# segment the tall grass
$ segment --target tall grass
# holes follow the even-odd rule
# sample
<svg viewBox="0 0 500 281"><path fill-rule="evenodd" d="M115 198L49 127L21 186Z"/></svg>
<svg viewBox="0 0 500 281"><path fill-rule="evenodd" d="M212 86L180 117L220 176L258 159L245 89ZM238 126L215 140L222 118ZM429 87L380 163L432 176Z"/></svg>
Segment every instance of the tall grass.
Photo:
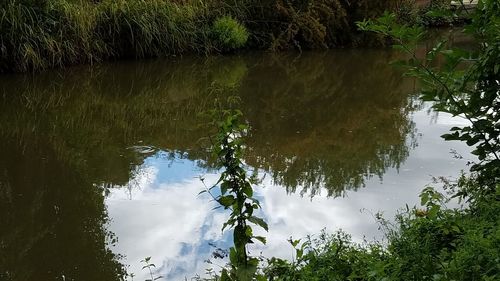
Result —
<svg viewBox="0 0 500 281"><path fill-rule="evenodd" d="M96 26L96 32L113 51L112 56L157 56L168 53L179 53L192 50L200 51L204 48L197 43L196 37L203 36L204 24L203 17L205 13L202 6L192 4L188 5L180 5L164 0L152 0L148 1L134 0L123 0L113 1L109 0L104 2L100 5L99 14Z"/></svg>
<svg viewBox="0 0 500 281"><path fill-rule="evenodd" d="M12 1L5 3L0 11L0 31L1 53L0 69L25 71L29 69L35 69L61 65L68 63L77 63L85 61L92 61L101 58L106 51L106 47L101 40L96 40L93 30L96 22L96 10L93 4L83 2L76 4L58 0L53 0L34 5L28 5L22 2Z"/></svg>
<svg viewBox="0 0 500 281"><path fill-rule="evenodd" d="M205 52L210 50L206 28L210 20L206 19L207 10L203 3L177 4L167 0L103 0L98 2L62 0L28 1L10 0L0 5L0 71L26 71L70 64L93 62L111 58L126 57L147 57L167 55L190 51Z"/></svg>
<svg viewBox="0 0 500 281"><path fill-rule="evenodd" d="M244 46L253 48L282 49L293 47L312 48L323 48L349 44L356 40L350 34L354 33L353 22L367 16L376 16L386 8L390 8L393 2L402 0L392 0L375 5L368 0L349 1L343 0L245 0L238 1L220 0L40 0L2 0L0 4L0 72L15 71L28 71L79 63L91 63L107 59L127 57L137 58L162 56L189 52L202 53L231 51ZM222 26L216 24L218 20L226 24ZM235 36L228 39L224 36Z"/></svg>

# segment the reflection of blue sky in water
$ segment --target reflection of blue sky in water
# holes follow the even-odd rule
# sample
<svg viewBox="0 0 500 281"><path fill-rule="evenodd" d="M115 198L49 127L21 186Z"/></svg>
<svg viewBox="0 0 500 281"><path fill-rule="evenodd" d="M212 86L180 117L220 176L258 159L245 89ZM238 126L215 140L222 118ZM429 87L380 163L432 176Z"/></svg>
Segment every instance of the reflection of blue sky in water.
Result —
<svg viewBox="0 0 500 281"><path fill-rule="evenodd" d="M216 205L207 194L196 195L204 188L198 177L202 175L208 184L214 183L219 177L215 174L207 174L192 161L178 158L170 159L161 153L148 158L133 180L132 199L130 201L128 192L122 189L113 191L107 200L108 210L112 220L110 229L117 234L119 241L115 251L126 256L124 262L130 265L129 272L137 274L136 280L144 280L146 272L141 270L140 260L149 255L157 267L158 274L165 276L167 280L184 280L184 276L191 277L196 273L203 273L205 268L211 266L203 262L211 255L213 249L208 242L212 242L220 247L227 248L230 244L230 237L228 233L221 234L221 227L228 214L221 209L213 210ZM292 252L286 240L292 235L296 238L317 233L326 227L330 232L340 228L353 235L355 241L381 237L371 213L383 211L387 218L392 218L397 210L407 203L411 206L417 204L419 191L427 184L431 183L431 176L456 176L468 159L454 159L450 153L451 148L465 156L468 150L463 144L456 142L444 142L438 137L452 126L464 121L444 115L433 121L424 110L413 113L420 136L418 146L410 152L410 156L398 171L391 169L384 175L382 183L377 177L367 180L366 187L354 192L348 192L345 198L327 198L322 194L312 199L295 194L286 194L285 188L274 185L267 176L256 191L263 208L263 214L269 225L270 232L265 234L269 243L265 246L254 246L253 253L258 254L261 250L265 256L290 257ZM224 262L215 260L219 265Z"/></svg>
<svg viewBox="0 0 500 281"><path fill-rule="evenodd" d="M175 183L179 183L183 182L187 179L198 177L204 171L199 168L196 162L183 159L177 152L173 159L169 159L167 153L163 152L159 152L153 156L146 159L143 167L154 167L158 172L154 180L155 180L153 187L160 184Z"/></svg>

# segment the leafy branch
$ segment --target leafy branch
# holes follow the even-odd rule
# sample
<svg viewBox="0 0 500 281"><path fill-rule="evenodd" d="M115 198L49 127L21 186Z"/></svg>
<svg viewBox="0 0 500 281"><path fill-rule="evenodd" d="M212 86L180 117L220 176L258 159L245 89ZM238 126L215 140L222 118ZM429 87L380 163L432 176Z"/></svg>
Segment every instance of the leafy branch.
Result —
<svg viewBox="0 0 500 281"><path fill-rule="evenodd" d="M479 162L470 167L472 171L481 171L486 185L491 187L500 174L500 159L499 155L500 141L500 116L499 79L499 69L500 45L499 40L491 40L491 34L495 29L483 28L488 19L475 19L470 30L484 38L490 40L480 45L479 56L474 56L474 52L448 47L446 41L442 41L420 58L416 52L418 43L425 35L423 28L416 26L410 26L398 23L394 14L386 13L381 17L374 20L366 20L358 23L358 27L362 30L375 32L391 38L394 43L394 48L402 51L411 57L400 62L407 70L408 75L418 78L423 84L421 98L425 101L432 101L434 110L450 113L454 116L462 116L471 123L467 126L451 128L452 133L443 135L443 139L465 141L469 146L473 146L473 154L477 155ZM499 22L493 15L488 24L496 27L498 32ZM486 5L498 5L491 1L484 1Z"/></svg>

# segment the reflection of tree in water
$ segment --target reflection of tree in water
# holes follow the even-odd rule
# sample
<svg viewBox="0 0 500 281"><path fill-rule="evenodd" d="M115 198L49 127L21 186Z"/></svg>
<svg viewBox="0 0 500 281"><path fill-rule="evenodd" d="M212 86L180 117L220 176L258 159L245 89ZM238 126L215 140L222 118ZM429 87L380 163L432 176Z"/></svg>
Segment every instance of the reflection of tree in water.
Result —
<svg viewBox="0 0 500 281"><path fill-rule="evenodd" d="M346 189L356 189L364 185L365 179L374 175L381 177L389 167L397 168L406 158L415 140L415 130L409 114L413 106L407 95L412 85L401 79L401 75L387 64L390 54L377 51L359 53L353 51L309 55L304 53L303 58L288 64L292 60L280 60L270 63L262 68L258 66L248 76L245 82L253 86L243 88L244 107L253 130L253 135L248 142L250 150L248 163L271 172L275 182L286 187L293 193L299 186L301 191L315 195L321 187L325 187L329 195L339 195ZM273 79L264 79L269 73L273 74ZM254 106L246 106L247 101Z"/></svg>
<svg viewBox="0 0 500 281"><path fill-rule="evenodd" d="M408 115L413 106L405 93L409 88L387 64L390 54L377 51L341 51L322 54L302 54L301 58L268 55L200 60L186 59L168 64L162 62L122 63L94 68L90 71L84 67L67 71L63 74L47 72L31 78L19 77L1 77L0 86L0 138L2 142L0 165L0 223L7 226L0 230L1 250L10 254L0 256L0 266L24 280L33 280L35 275L54 279L60 274L81 274L79 280L115 280L122 272L116 257L107 249L105 225L107 220L102 187L131 186L145 159L162 150L168 153L165 157L197 160L200 166L211 168L209 155L198 140L208 135L198 114L213 106L215 98L225 99L227 92L238 93L241 98L241 108L253 129L247 143L246 163L271 172L275 181L293 192L297 190L315 195L323 185L330 195L340 195L344 189L356 189L363 185L366 178L374 175L381 176L388 167L398 167L406 158L414 139L414 128ZM214 93L209 88L226 89ZM147 150L135 149L146 146Z"/></svg>
<svg viewBox="0 0 500 281"><path fill-rule="evenodd" d="M23 147L16 142L2 136L0 150L0 231L0 280L63 280L63 276L68 280L122 280L125 272L116 255L109 248L116 238L104 228L108 220L103 198L103 190L97 188L73 167L57 159L57 152L52 150L46 143L24 143Z"/></svg>
<svg viewBox="0 0 500 281"><path fill-rule="evenodd" d="M179 152L190 160L208 160L208 155L197 140L207 135L197 115L213 105L214 97L207 88L213 87L227 89L240 94L242 101L241 107L252 127L252 135L248 140L247 164L272 172L275 181L294 192L298 187L315 195L320 186L327 188L330 195L338 195L346 188L356 188L363 186L365 178L374 175L381 176L388 167L397 167L406 159L413 137L414 129L409 117L412 105L406 94L410 87L392 67L387 65L392 56L391 52L354 50L323 53L305 53L299 58L270 55L200 60L186 59L167 65L161 62L135 64L122 63L87 72L85 68L58 77L49 73L30 81L23 94L24 98L8 98L6 107L16 118L8 124L11 128L2 129L6 122L0 123L0 130L19 132L23 128L50 136L55 148L67 161L76 162L99 184L126 185L136 168L149 154L136 153L128 148L139 143L167 151ZM25 109L19 115L19 107Z"/></svg>
<svg viewBox="0 0 500 281"><path fill-rule="evenodd" d="M183 151L193 151L189 156L196 158L206 154L198 149L193 150L196 140L190 130L197 130L199 122L195 114L206 107L202 103L208 99L191 98L200 89L199 85L182 81L181 77L192 77L191 68L187 66L175 72L166 72L164 77L153 76L159 72L156 64L145 69L131 68L123 73L104 69L100 72L70 71L64 74L45 73L31 78L8 76L0 80L0 156L0 253L0 280L62 280L63 275L69 280L121 280L124 273L119 257L109 250L108 243L114 240L113 234L105 229L108 219L103 197L108 186L127 186L137 173L144 159L155 154L158 147ZM134 145L152 144L154 149L138 151Z"/></svg>

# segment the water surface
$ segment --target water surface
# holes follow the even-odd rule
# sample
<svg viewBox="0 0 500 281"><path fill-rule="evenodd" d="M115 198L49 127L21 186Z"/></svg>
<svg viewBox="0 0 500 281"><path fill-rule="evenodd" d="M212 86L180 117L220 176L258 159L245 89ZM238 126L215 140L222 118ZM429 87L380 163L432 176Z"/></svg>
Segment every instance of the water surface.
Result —
<svg viewBox="0 0 500 281"><path fill-rule="evenodd" d="M210 133L202 113L235 95L252 131L246 142L245 164L263 180L255 189L263 206L262 215L269 222L268 245L254 247L251 252L290 258L292 251L286 239L318 233L324 228L331 231L341 228L352 234L356 241L381 237L372 214L382 210L388 218L393 216L397 208L417 203L417 193L436 176L456 176L466 163L468 150L460 144L443 141L438 137L454 124L463 124L463 120L429 112L429 105L423 104L412 95L416 90L415 81L402 78L400 72L387 64L396 56L392 52L380 50L339 50L319 53L285 54L274 55L259 53L217 58L184 58L139 62L123 62L22 76L0 76L0 280L120 280L127 271L136 275L136 281L145 279L139 260L151 255L158 274L169 280L182 280L215 265L204 262L225 263L210 257L215 247L227 248L230 244L228 233L221 233L220 228L227 216L208 196L196 195L204 188L199 177L203 177L208 184L215 182L218 175L204 140ZM454 158L450 150L460 152L466 159Z"/></svg>

